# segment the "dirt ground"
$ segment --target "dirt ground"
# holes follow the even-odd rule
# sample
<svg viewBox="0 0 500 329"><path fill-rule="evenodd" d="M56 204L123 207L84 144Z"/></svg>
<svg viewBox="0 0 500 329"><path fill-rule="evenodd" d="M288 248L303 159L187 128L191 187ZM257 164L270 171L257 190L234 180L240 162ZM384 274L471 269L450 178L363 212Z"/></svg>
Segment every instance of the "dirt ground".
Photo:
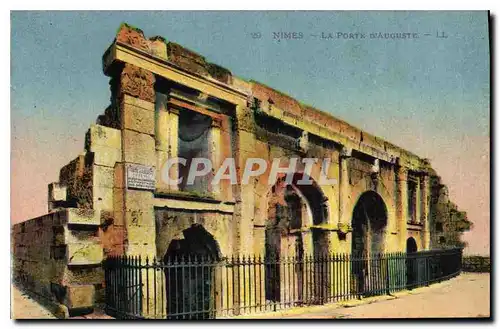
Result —
<svg viewBox="0 0 500 329"><path fill-rule="evenodd" d="M56 317L44 307L31 298L26 294L18 289L15 285L11 285L11 319L55 319Z"/></svg>
<svg viewBox="0 0 500 329"><path fill-rule="evenodd" d="M381 300L371 303L358 305L353 307L340 307L334 304L324 306L320 309L316 308L309 312L302 309L300 314L296 314L292 311L288 314L271 314L256 316L256 318L347 318L426 318L447 317L451 318L468 317L490 317L490 275L481 273L464 273L458 277L429 287L417 289L411 292L399 294L396 298L388 300ZM46 319L55 318L48 310L23 293L12 284L11 293L12 302L11 309L11 319Z"/></svg>

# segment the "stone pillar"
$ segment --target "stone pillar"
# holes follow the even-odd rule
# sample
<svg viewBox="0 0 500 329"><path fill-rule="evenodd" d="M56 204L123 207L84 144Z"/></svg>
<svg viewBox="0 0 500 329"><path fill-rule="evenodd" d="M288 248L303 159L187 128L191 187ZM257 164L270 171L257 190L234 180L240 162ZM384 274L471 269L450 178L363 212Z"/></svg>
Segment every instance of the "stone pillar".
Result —
<svg viewBox="0 0 500 329"><path fill-rule="evenodd" d="M173 158L178 157L178 153L179 149L178 150L179 138L179 110L175 109L169 109L169 135L168 140L169 138L168 158ZM177 179L179 175L179 164L173 164L170 169L169 174L172 179ZM178 184L170 184L169 189L173 191L178 191Z"/></svg>
<svg viewBox="0 0 500 329"><path fill-rule="evenodd" d="M430 198L430 180L429 176L426 172L422 177L421 192L421 222L423 225L423 233L422 248L427 251L430 247L430 230L431 232L429 216Z"/></svg>
<svg viewBox="0 0 500 329"><path fill-rule="evenodd" d="M178 191L178 184L170 184L162 177L167 160L178 156L178 138L179 116L179 110L175 108L169 108L167 104L167 96L159 93L156 98L156 111L155 134L155 143L157 159L157 188L163 191ZM169 170L169 176L172 180L176 180L178 178L179 164L173 164Z"/></svg>
<svg viewBox="0 0 500 329"><path fill-rule="evenodd" d="M127 181L127 170L132 166L138 166L146 168L152 168L156 173L157 157L155 135L157 129L155 111L155 92L154 88L155 78L151 72L127 63L125 63L119 75L114 77L117 81L113 99L119 107L120 119L119 127L121 131L122 143L122 164L115 168L115 181L122 181L122 189L115 189L116 201L115 205L116 211L121 212L126 234L125 254L131 256L149 257L151 259L156 256L156 241L155 222L153 202L154 198L153 194L154 188L131 188ZM151 304L152 299L146 301L147 291L143 291L143 309L147 309L147 303ZM164 134L160 133L160 148L165 146ZM150 284L149 296L154 296L153 284ZM144 271L142 281L146 281L146 275ZM159 288L162 282L157 282Z"/></svg>
<svg viewBox="0 0 500 329"><path fill-rule="evenodd" d="M212 124L209 137L209 142L210 154L213 168L212 171L212 178L214 177L216 172L220 167L224 159L222 159L221 134L221 123L216 120L212 120ZM215 199L221 199L221 194L222 192L221 185L223 181L222 179L220 184L210 185L211 192Z"/></svg>
<svg viewBox="0 0 500 329"><path fill-rule="evenodd" d="M417 223L424 224L421 217L422 215L422 194L421 196L422 190L422 185L421 187L422 182L422 178L421 176L417 176L417 181L415 195L416 195L415 200L415 219Z"/></svg>
<svg viewBox="0 0 500 329"><path fill-rule="evenodd" d="M232 130L229 118L228 117L221 119L220 130L220 144L218 145L220 158L219 161L220 165L227 158L233 158L233 150L231 141L232 137ZM220 185L221 191L221 200L226 201L234 202L233 191L234 187L229 180L223 180Z"/></svg>
<svg viewBox="0 0 500 329"><path fill-rule="evenodd" d="M126 175L128 165L135 164L155 168L156 164L155 135L155 106L154 75L150 72L127 63L123 67L120 77L118 96L120 106L123 160L124 166L124 174ZM153 206L153 191L147 190L124 188L124 221L126 226L128 243L127 254L135 255L154 256L156 248L155 243L155 226Z"/></svg>
<svg viewBox="0 0 500 329"><path fill-rule="evenodd" d="M351 219L351 214L348 210L349 199L350 197L349 170L348 165L349 159L352 155L352 148L343 147L340 153L339 160L340 181L339 192L339 223L345 224L349 224Z"/></svg>
<svg viewBox="0 0 500 329"><path fill-rule="evenodd" d="M253 223L256 199L254 187L255 177L251 177L248 184L240 184L235 191L236 204L233 217L235 230L231 232L234 236L235 245L233 251L237 255L247 255L253 253L253 247L254 243L253 238ZM255 123L251 114L251 109L242 104L236 105L236 128L234 145L235 149L235 161L238 180L240 183L247 159L255 157L256 141L254 133ZM240 285L240 289L235 289L234 294L234 305L236 309L245 303L243 291L248 285L248 281ZM237 270L233 279L236 282L242 282L242 278L238 277L240 275Z"/></svg>
<svg viewBox="0 0 500 329"><path fill-rule="evenodd" d="M235 213L236 220L239 223L236 234L237 234L236 240L238 244L237 253L244 254L252 253L253 247L253 222L255 207L255 193L254 186L256 177L250 177L248 184L240 184L238 192ZM235 152L238 181L241 181L246 162L248 158L258 157L255 153L256 145L256 139L254 133L254 127L255 123L252 116L248 115L252 110L242 105L236 105L237 133L237 139Z"/></svg>
<svg viewBox="0 0 500 329"><path fill-rule="evenodd" d="M162 176L165 164L168 158L169 144L170 140L169 136L170 132L170 116L167 107L167 96L163 94L157 94L155 108L155 142L157 162L156 167L156 176L157 178L156 187L161 190L168 190L169 186Z"/></svg>
<svg viewBox="0 0 500 329"><path fill-rule="evenodd" d="M397 211L398 229L398 233L400 237L400 250L405 252L406 248L407 231L408 211L408 188L407 184L408 174L407 168L401 167L396 168L396 176L398 196Z"/></svg>

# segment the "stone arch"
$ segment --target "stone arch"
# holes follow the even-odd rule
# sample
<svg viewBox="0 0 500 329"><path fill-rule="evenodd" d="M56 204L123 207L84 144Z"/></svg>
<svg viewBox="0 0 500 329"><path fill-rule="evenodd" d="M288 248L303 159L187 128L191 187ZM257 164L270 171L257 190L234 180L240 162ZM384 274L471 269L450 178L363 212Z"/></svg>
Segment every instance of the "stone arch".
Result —
<svg viewBox="0 0 500 329"><path fill-rule="evenodd" d="M413 253L418 251L418 249L416 241L413 237L409 237L406 242L406 252L409 253Z"/></svg>
<svg viewBox="0 0 500 329"><path fill-rule="evenodd" d="M388 212L384 201L378 193L372 190L363 192L359 197L353 210L351 223L352 227L352 239L351 243L352 249L351 253L353 258L357 260L353 262L352 269L353 277L356 283L357 291L360 294L365 294L370 290L370 277L379 278L383 275L383 269L379 268L379 262L374 262L366 261L366 259L372 258L384 251L384 243L388 218Z"/></svg>
<svg viewBox="0 0 500 329"><path fill-rule="evenodd" d="M197 226L201 226L216 241L220 259L224 256L231 255L233 244L233 240L232 236L227 234L228 230L232 230L231 220L232 218L232 213L217 213L209 211L199 210L176 209L163 207L155 207L156 233L156 256L160 259L164 258L174 240L183 240L186 238L184 233Z"/></svg>
<svg viewBox="0 0 500 329"><path fill-rule="evenodd" d="M329 213L327 203L328 199L315 181L304 173L296 172L290 184L286 183L286 175L282 175L269 191L267 196L268 204L268 215L265 224L265 258L269 264L277 264L283 251L289 256L293 256L300 260L307 255L325 255L328 251L328 241L327 232L311 228L328 222ZM279 302L281 294L280 286L281 278L280 267L269 265L266 269L266 299ZM304 271L300 261L295 269L297 292L297 296L301 299ZM311 182L308 184L302 183L305 181Z"/></svg>
<svg viewBox="0 0 500 329"><path fill-rule="evenodd" d="M173 267L167 266L164 271L166 290L166 311L169 318L174 319L202 319L215 317L215 272L214 267ZM195 263L210 263L220 260L221 254L218 242L214 238L201 224L194 224L183 231L184 239L173 239L170 243L167 251L164 256L164 263L169 264L182 262ZM190 311L189 315L177 315L177 314Z"/></svg>
<svg viewBox="0 0 500 329"><path fill-rule="evenodd" d="M353 228L352 251L354 255L370 253L382 253L384 249L384 237L388 220L388 213L386 205L382 197L376 191L366 191L359 196L354 208L351 223Z"/></svg>
<svg viewBox="0 0 500 329"><path fill-rule="evenodd" d="M304 206L306 211L303 215L307 215L301 222L301 226L308 227L314 225L320 225L328 222L329 218L329 211L327 203L328 199L323 192L320 186L315 181L315 180L306 174L301 172L297 172L293 176L291 184L286 184L286 175L282 175L271 188L268 193L268 211L268 220L265 224L266 226L270 225L269 220L274 221L275 218L273 212L274 209L270 209L269 205L276 204L283 206L287 205L287 198L290 200L301 200ZM311 184L301 184L302 180L307 180L311 182ZM284 222L282 226L287 226Z"/></svg>

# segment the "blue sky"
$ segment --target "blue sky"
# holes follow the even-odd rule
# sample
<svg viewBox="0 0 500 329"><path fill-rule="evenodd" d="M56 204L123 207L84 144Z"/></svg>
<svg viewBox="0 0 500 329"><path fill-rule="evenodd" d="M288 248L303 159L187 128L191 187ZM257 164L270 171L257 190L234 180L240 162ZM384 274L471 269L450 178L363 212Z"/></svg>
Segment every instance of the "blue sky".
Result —
<svg viewBox="0 0 500 329"><path fill-rule="evenodd" d="M32 197L34 205L12 201L13 216L16 221L45 212L46 184L57 179L58 169L82 151L85 130L109 104L109 79L102 73L101 56L112 41L121 22L126 22L141 28L147 36L160 35L198 52L211 61L230 69L236 75L262 82L377 135L430 159L450 187L450 192L460 206L469 212L485 231L489 217L489 153L489 64L488 17L486 12L279 12L11 12L11 75L12 165L20 172L37 170L41 181L21 177L12 181L13 197L22 192ZM339 32L407 32L420 34L418 39L392 40L366 38L358 40L326 39L311 36ZM272 32L303 32L304 39L276 41ZM261 32L261 39L253 39L251 33ZM448 38L437 38L435 34L444 32ZM40 157L48 157L47 163L40 163Z"/></svg>

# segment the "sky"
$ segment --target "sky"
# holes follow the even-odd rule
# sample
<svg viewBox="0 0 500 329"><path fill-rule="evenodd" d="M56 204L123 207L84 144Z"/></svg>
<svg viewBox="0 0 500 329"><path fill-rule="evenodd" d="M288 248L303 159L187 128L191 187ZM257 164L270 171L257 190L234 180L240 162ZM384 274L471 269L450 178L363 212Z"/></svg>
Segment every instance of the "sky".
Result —
<svg viewBox="0 0 500 329"><path fill-rule="evenodd" d="M83 151L85 132L109 104L109 78L102 73L101 57L114 38L120 23L126 22L142 29L148 37L160 35L204 55L208 61L224 66L241 78L257 80L430 160L449 188L451 198L474 224L473 230L463 235L467 244L466 253L489 254L490 214L490 109L488 13L484 11L468 12L285 12L182 12L59 11L55 12L11 12L11 224L47 213L47 184L58 180L59 169ZM410 33L412 38L370 38L370 33ZM275 39L280 32L295 32L296 39ZM336 37L351 34L353 38Z"/></svg>

